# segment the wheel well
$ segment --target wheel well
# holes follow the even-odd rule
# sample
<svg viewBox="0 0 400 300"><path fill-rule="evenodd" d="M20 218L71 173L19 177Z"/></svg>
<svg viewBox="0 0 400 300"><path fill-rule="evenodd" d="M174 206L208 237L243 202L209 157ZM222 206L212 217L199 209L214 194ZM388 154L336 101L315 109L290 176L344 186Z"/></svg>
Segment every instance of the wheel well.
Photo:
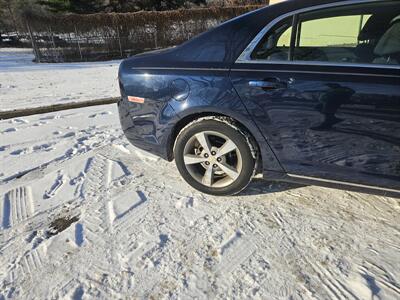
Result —
<svg viewBox="0 0 400 300"><path fill-rule="evenodd" d="M238 128L247 136L249 141L256 152L255 154L256 156L258 168L262 166L262 158L260 149L258 143L253 135L247 127L237 120L229 116L223 114L215 113L214 112L210 113L203 113L193 114L185 117L178 122L173 129L170 138L168 149L168 158L171 162L174 158L173 150L176 139L181 130L185 127L190 123L201 118L208 117L222 117L227 119L233 125Z"/></svg>

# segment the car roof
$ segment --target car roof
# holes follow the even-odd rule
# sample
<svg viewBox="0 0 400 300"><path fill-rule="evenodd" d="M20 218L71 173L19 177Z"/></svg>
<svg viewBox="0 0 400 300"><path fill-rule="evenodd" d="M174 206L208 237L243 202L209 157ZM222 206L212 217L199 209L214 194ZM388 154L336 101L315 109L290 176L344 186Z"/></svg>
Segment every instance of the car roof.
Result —
<svg viewBox="0 0 400 300"><path fill-rule="evenodd" d="M154 59L154 57L144 55L136 62L142 67L146 66L157 67L186 67L217 68L226 69L230 68L246 47L265 26L276 18L291 12L310 7L335 3L339 4L344 2L351 3L354 1L342 0L288 0L276 4L270 5L235 18L230 20L211 30L200 35L177 47L166 51L160 55L159 59ZM381 1L379 0L370 0L373 1Z"/></svg>
<svg viewBox="0 0 400 300"><path fill-rule="evenodd" d="M210 31L203 34L181 46L183 51L179 54L188 60L202 61L208 59L212 62L217 62L222 61L227 64L231 65L251 41L269 22L282 15L304 8L334 3L349 2L348 0L288 0L276 4L270 5L235 18L226 22Z"/></svg>

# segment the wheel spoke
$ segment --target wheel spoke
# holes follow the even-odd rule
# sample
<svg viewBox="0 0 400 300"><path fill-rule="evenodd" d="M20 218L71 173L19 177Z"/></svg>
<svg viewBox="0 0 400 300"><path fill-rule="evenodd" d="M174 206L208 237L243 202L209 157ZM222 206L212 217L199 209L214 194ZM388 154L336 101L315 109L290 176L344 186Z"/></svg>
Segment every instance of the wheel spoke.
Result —
<svg viewBox="0 0 400 300"><path fill-rule="evenodd" d="M186 154L184 157L184 161L185 165L189 165L198 164L207 161L207 158L197 155L190 154Z"/></svg>
<svg viewBox="0 0 400 300"><path fill-rule="evenodd" d="M232 139L226 135L218 131L208 130L204 130L191 136L186 143L183 153L183 163L192 179L196 180L201 185L210 189L227 187L238 180L241 174L243 163L241 151Z"/></svg>
<svg viewBox="0 0 400 300"><path fill-rule="evenodd" d="M211 166L207 168L202 180L202 183L207 186L211 187L213 183L214 171L212 166Z"/></svg>
<svg viewBox="0 0 400 300"><path fill-rule="evenodd" d="M232 179L235 180L239 177L239 174L235 169L224 163L217 163L217 164L221 169L224 172Z"/></svg>
<svg viewBox="0 0 400 300"><path fill-rule="evenodd" d="M224 145L220 147L217 153L217 157L220 157L225 155L237 149L237 147L233 141L229 139L224 143Z"/></svg>
<svg viewBox="0 0 400 300"><path fill-rule="evenodd" d="M200 132L195 135L197 140L206 152L208 154L210 154L211 150L211 147L208 138L204 132Z"/></svg>

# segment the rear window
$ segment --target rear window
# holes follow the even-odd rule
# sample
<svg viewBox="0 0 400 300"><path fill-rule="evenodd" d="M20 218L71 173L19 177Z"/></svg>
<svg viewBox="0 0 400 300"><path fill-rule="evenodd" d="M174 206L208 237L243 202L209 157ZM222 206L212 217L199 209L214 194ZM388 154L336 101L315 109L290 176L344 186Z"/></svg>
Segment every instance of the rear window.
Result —
<svg viewBox="0 0 400 300"><path fill-rule="evenodd" d="M255 60L276 61L299 61L316 62L372 64L400 65L400 3L395 1L388 1L377 3L367 3L349 6L332 8L315 11L288 18L275 25L266 35L252 53L251 59Z"/></svg>

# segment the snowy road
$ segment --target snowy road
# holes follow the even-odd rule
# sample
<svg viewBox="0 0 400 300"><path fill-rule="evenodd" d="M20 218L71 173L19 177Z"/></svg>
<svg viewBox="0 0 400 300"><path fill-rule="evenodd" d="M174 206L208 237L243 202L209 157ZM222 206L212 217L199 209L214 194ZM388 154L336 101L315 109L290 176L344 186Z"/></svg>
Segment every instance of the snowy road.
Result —
<svg viewBox="0 0 400 300"><path fill-rule="evenodd" d="M174 165L140 151L129 145L121 134L115 104L16 119L0 121L0 298L37 299L61 298L82 299L96 297L104 299L147 298L198 299L228 298L281 299L400 299L400 199L395 199L310 186L305 187L256 181L240 197L220 198L202 195L188 187L180 178Z"/></svg>

